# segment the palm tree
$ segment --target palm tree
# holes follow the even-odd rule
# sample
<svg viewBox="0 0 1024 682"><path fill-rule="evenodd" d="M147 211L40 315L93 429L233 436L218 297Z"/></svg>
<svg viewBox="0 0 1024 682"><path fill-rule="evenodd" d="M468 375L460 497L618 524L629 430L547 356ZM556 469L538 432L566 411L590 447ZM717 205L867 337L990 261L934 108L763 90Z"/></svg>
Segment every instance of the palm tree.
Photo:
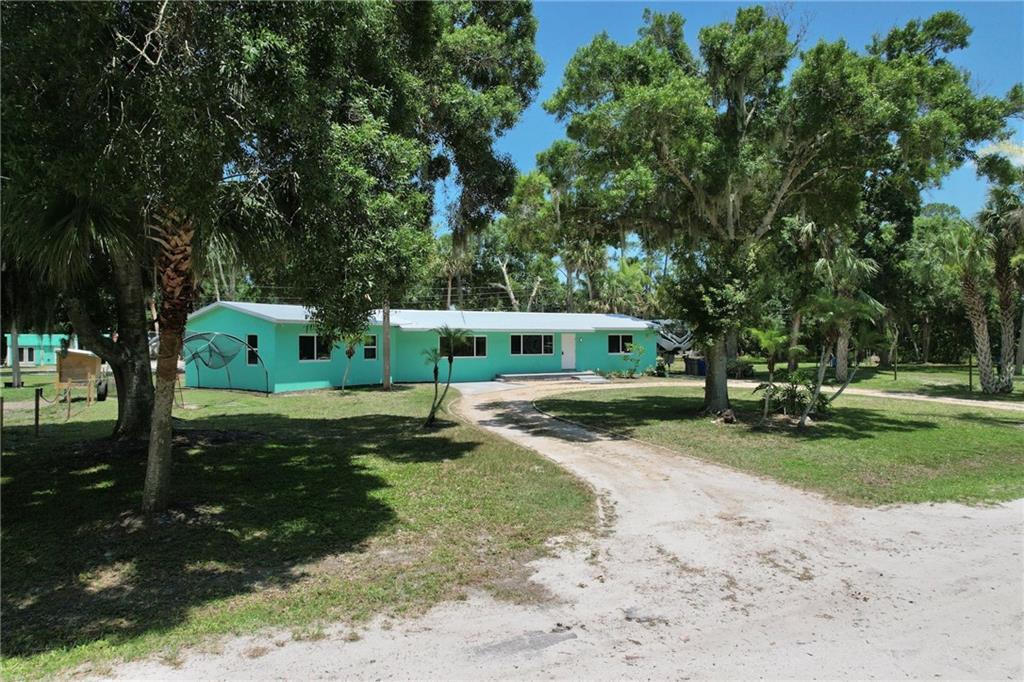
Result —
<svg viewBox="0 0 1024 682"><path fill-rule="evenodd" d="M1021 296L1014 270L1014 259L1024 243L1024 183L1019 180L1017 183L996 185L990 189L988 199L979 217L979 225L989 238L989 246L992 255L994 282L997 295L1000 324L1000 368L997 379L1000 392L1012 392L1015 356L1014 351L1016 339L1015 329L1018 300Z"/></svg>
<svg viewBox="0 0 1024 682"><path fill-rule="evenodd" d="M429 427L434 423L438 402L439 380L439 364L442 357L438 349L432 348L422 351L428 365L432 365L432 372L434 387L434 395L432 401L431 408L424 426Z"/></svg>
<svg viewBox="0 0 1024 682"><path fill-rule="evenodd" d="M358 344L362 339L362 334L351 334L343 337L342 341L345 346L346 366L341 385L341 391L345 390L350 372L353 358Z"/></svg>
<svg viewBox="0 0 1024 682"><path fill-rule="evenodd" d="M809 413L817 409L826 370L830 354L836 347L836 342L844 327L854 321L871 319L877 310L869 303L848 298L830 291L819 294L812 298L808 311L819 326L822 344L816 379L810 398L804 407L798 426L804 429ZM848 383L849 376L843 379Z"/></svg>
<svg viewBox="0 0 1024 682"><path fill-rule="evenodd" d="M443 403L449 390L451 381L456 347L466 343L468 339L468 333L464 330L451 328L447 325L433 330L438 335L439 345L436 358L432 355L428 356L428 361L434 361L435 384L435 396L437 383L438 367L441 357L446 357L448 362L448 370L445 388L439 399L435 399L433 403L425 425L430 427L435 421L437 411Z"/></svg>
<svg viewBox="0 0 1024 682"><path fill-rule="evenodd" d="M991 237L964 220L952 227L946 237L945 259L948 267L957 275L961 285L960 293L972 331L978 363L979 378L983 392L989 394L996 393L999 388L999 381L994 371L991 351L985 290L983 283L989 278Z"/></svg>
<svg viewBox="0 0 1024 682"><path fill-rule="evenodd" d="M767 362L768 374L768 383L759 385L755 391L764 389L765 393L762 421L767 420L770 410L771 401L775 390L774 375L777 360L780 359L783 350L789 347L789 335L780 319L772 319L768 326L760 328L752 327L747 329L748 334L752 337L761 349Z"/></svg>

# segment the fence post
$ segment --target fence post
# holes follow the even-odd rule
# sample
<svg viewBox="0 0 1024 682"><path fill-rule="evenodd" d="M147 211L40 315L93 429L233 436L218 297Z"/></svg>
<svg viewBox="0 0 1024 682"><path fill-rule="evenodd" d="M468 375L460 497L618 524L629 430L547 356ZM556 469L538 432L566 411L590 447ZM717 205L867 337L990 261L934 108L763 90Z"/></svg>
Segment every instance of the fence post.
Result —
<svg viewBox="0 0 1024 682"><path fill-rule="evenodd" d="M40 407L40 400L42 392L42 388L38 386L35 390L34 403L34 420L35 436L38 437L39 435Z"/></svg>

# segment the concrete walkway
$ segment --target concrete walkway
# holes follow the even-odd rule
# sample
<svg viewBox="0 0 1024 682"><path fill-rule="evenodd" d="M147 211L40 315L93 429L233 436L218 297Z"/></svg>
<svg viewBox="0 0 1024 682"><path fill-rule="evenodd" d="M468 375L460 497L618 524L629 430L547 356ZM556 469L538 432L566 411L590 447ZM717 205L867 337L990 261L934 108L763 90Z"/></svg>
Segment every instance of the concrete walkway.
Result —
<svg viewBox="0 0 1024 682"><path fill-rule="evenodd" d="M556 544L553 556L535 563L532 581L548 596L540 605L515 605L475 593L464 601L439 605L421 618L388 624L380 619L361 632L358 641L347 641L348 627L331 628L320 641L289 641L286 632L231 639L216 653L189 652L174 669L154 660L120 667L115 674L128 678L193 679L349 678L374 679L869 678L1022 678L1024 500L984 508L947 504L868 508L843 505L766 480L626 440L599 434L537 413L533 400L568 390L596 390L591 386L543 384L461 396L458 409L466 418L514 442L534 449L586 480L600 496L600 528L593 536ZM255 648L265 651L256 661L245 653Z"/></svg>

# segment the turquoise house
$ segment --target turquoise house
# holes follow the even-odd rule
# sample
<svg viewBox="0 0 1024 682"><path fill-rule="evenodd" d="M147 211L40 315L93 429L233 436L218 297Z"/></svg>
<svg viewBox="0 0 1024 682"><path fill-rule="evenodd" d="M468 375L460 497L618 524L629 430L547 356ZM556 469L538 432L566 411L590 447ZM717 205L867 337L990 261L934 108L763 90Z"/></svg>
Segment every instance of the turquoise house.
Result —
<svg viewBox="0 0 1024 682"><path fill-rule="evenodd" d="M57 334L18 333L18 346L19 364L26 366L51 365L56 364L57 353L61 350L62 341L69 339L68 335ZM5 354L3 360L4 366L10 366L12 361L11 352L11 334L4 334L4 342Z"/></svg>
<svg viewBox="0 0 1024 682"><path fill-rule="evenodd" d="M629 368L629 346L641 346L639 372L653 367L657 357L657 333L654 324L628 316L615 314L401 310L391 310L391 379L396 382L432 382L432 367L425 362L424 350L439 349L439 338L434 330L444 325L469 332L471 339L455 351L453 382L490 381L502 374L545 373L568 371L623 371ZM331 344L317 335L303 306L220 301L195 311L188 320L184 350L186 384L195 387L244 389L271 393L335 387L341 384L348 360L341 343ZM356 346L348 377L348 385L370 385L382 383L381 321L379 311L370 318L363 340Z"/></svg>

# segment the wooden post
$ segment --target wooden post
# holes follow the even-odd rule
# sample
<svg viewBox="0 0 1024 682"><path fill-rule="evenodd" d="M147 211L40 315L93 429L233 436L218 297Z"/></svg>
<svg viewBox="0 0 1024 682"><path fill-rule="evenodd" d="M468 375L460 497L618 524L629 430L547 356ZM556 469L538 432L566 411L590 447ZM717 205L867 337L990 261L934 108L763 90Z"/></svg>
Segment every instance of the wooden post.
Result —
<svg viewBox="0 0 1024 682"><path fill-rule="evenodd" d="M42 387L36 387L34 395L34 422L35 436L39 437L40 405L40 400L42 392Z"/></svg>

